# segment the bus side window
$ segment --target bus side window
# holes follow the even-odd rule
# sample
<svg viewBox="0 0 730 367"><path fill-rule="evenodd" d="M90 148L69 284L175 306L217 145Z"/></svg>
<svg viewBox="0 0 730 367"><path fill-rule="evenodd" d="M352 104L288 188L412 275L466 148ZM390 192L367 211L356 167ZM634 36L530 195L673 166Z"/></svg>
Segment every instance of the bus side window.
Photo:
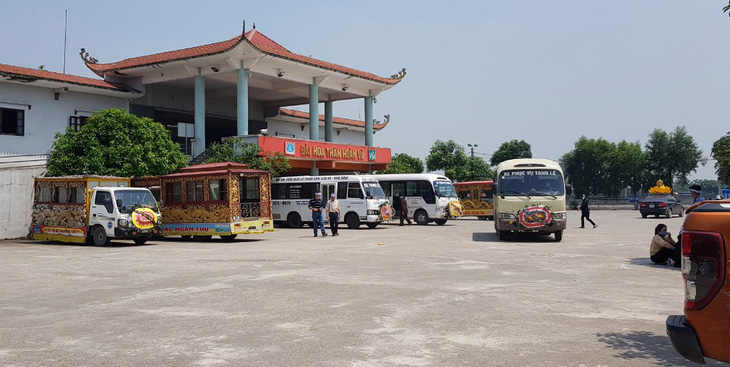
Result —
<svg viewBox="0 0 730 367"><path fill-rule="evenodd" d="M418 182L416 181L407 181L405 186L405 195L408 196L420 196L420 195L417 189L418 187Z"/></svg>
<svg viewBox="0 0 730 367"><path fill-rule="evenodd" d="M392 187L392 193L394 198L396 198L402 196L407 196L406 193L405 186L406 186L404 182L393 182Z"/></svg>
<svg viewBox="0 0 730 367"><path fill-rule="evenodd" d="M348 198L353 198L364 199L364 194L359 182L355 182L353 183L348 183Z"/></svg>
<svg viewBox="0 0 730 367"><path fill-rule="evenodd" d="M422 196L427 204L436 204L434 189L430 182L426 181L418 181L418 196Z"/></svg>
<svg viewBox="0 0 730 367"><path fill-rule="evenodd" d="M272 184L272 199L276 200L285 199L286 199L286 185L282 183L274 183L276 184Z"/></svg>
<svg viewBox="0 0 730 367"><path fill-rule="evenodd" d="M381 187L383 190L386 197L391 197L391 187L389 182L383 182L381 181L380 183Z"/></svg>
<svg viewBox="0 0 730 367"><path fill-rule="evenodd" d="M346 182L338 182L337 185L337 199L339 200L343 199L347 199L348 183Z"/></svg>

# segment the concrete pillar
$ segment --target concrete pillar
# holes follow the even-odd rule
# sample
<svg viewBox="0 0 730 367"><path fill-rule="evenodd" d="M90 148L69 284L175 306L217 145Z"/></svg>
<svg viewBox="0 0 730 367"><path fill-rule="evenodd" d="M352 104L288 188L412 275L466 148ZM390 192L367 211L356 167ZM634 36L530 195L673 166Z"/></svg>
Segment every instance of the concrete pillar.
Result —
<svg viewBox="0 0 730 367"><path fill-rule="evenodd" d="M334 135L333 134L333 101L324 101L325 113L325 142L333 142Z"/></svg>
<svg viewBox="0 0 730 367"><path fill-rule="evenodd" d="M318 103L319 105L318 96L318 86L316 78L313 78L313 83L309 87L309 120L310 124L309 131L309 139L315 141L319 140L319 122Z"/></svg>
<svg viewBox="0 0 730 367"><path fill-rule="evenodd" d="M241 63L241 67L237 72L237 136L249 135L249 118L248 95L248 76L249 70L244 68L244 62L242 59Z"/></svg>
<svg viewBox="0 0 730 367"><path fill-rule="evenodd" d="M206 150L205 123L205 118L206 114L205 107L205 79L201 72L201 68L198 68L198 74L195 78L194 105L194 130L196 142L196 146L193 152L193 157L201 154Z"/></svg>
<svg viewBox="0 0 730 367"><path fill-rule="evenodd" d="M372 95L368 95L370 96L365 97L364 104L365 128L365 146L373 146L373 99Z"/></svg>

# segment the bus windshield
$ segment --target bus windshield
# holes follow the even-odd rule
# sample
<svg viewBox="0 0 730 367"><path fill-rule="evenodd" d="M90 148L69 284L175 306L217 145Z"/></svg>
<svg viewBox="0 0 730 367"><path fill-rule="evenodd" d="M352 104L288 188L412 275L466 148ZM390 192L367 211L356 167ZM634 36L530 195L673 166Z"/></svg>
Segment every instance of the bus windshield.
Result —
<svg viewBox="0 0 730 367"><path fill-rule="evenodd" d="M385 198L385 194L379 183L371 182L363 182L362 185L365 191L366 197L369 198L377 198L375 199Z"/></svg>
<svg viewBox="0 0 730 367"><path fill-rule="evenodd" d="M121 213L128 214L137 208L149 208L156 212L158 211L157 203L152 193L146 190L119 190L115 191L115 195L118 208Z"/></svg>
<svg viewBox="0 0 730 367"><path fill-rule="evenodd" d="M448 181L434 181L433 183L437 196L442 197L457 197L456 192L452 183Z"/></svg>
<svg viewBox="0 0 730 367"><path fill-rule="evenodd" d="M552 169L518 169L500 172L498 179L498 187L499 195L504 196L560 196L564 195L564 183L562 175L558 170Z"/></svg>

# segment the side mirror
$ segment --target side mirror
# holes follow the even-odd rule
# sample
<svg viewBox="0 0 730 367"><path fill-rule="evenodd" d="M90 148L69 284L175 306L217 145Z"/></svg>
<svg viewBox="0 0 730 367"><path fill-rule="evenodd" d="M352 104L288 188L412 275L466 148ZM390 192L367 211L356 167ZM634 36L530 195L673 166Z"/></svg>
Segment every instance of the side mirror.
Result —
<svg viewBox="0 0 730 367"><path fill-rule="evenodd" d="M566 185L565 190L566 188L566 194L568 195L572 195L573 193L573 189L572 185Z"/></svg>
<svg viewBox="0 0 730 367"><path fill-rule="evenodd" d="M492 193L495 194L498 192L498 188L496 183L493 183L491 189Z"/></svg>
<svg viewBox="0 0 730 367"><path fill-rule="evenodd" d="M122 199L118 198L116 200L116 204L118 208L123 208L123 203Z"/></svg>

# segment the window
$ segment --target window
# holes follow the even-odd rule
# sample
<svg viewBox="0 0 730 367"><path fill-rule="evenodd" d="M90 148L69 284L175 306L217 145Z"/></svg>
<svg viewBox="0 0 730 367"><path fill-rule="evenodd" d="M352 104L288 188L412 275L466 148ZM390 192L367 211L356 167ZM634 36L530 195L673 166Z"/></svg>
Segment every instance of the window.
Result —
<svg viewBox="0 0 730 367"><path fill-rule="evenodd" d="M434 189L430 182L426 181L417 181L418 192L417 196L421 196L427 204L436 204Z"/></svg>
<svg viewBox="0 0 730 367"><path fill-rule="evenodd" d="M166 192L165 196L170 203L178 202L182 202L182 186L180 182L176 182L172 183L166 183Z"/></svg>
<svg viewBox="0 0 730 367"><path fill-rule="evenodd" d="M62 203L68 203L68 197L67 192L68 192L67 188L63 187L57 187L55 188L56 192L56 198L55 202Z"/></svg>
<svg viewBox="0 0 730 367"><path fill-rule="evenodd" d="M349 183L348 186L348 198L353 198L364 199L364 194L361 187L359 183L355 182L356 183Z"/></svg>
<svg viewBox="0 0 730 367"><path fill-rule="evenodd" d="M291 184L287 184L287 189L288 199L311 199L314 197L314 193L318 190L318 184L314 183L295 183Z"/></svg>
<svg viewBox="0 0 730 367"><path fill-rule="evenodd" d="M481 193L481 197L483 200L486 199L491 199L493 198L493 194L491 189L489 190L482 190Z"/></svg>
<svg viewBox="0 0 730 367"><path fill-rule="evenodd" d="M346 182L338 182L337 187L337 199L346 199L347 197L348 183Z"/></svg>
<svg viewBox="0 0 730 367"><path fill-rule="evenodd" d="M420 196L417 191L418 183L417 181L408 181L406 182L406 186L405 195L408 196Z"/></svg>
<svg viewBox="0 0 730 367"><path fill-rule="evenodd" d="M113 213L113 207L112 196L110 192L102 191L97 191L95 197L95 199L94 204L104 206L107 212L109 213Z"/></svg>
<svg viewBox="0 0 730 367"><path fill-rule="evenodd" d="M258 177L247 177L245 178L241 178L240 184L241 190L241 202L250 202L259 201L259 181Z"/></svg>
<svg viewBox="0 0 730 367"><path fill-rule="evenodd" d="M405 196L406 193L405 190L406 185L405 182L394 182L392 186L392 194L394 198L396 197Z"/></svg>
<svg viewBox="0 0 730 367"><path fill-rule="evenodd" d="M81 204L85 203L85 192L83 187L71 187L70 190L69 203L72 203Z"/></svg>
<svg viewBox="0 0 730 367"><path fill-rule="evenodd" d="M51 202L51 188L47 186L42 186L40 188L38 197L36 201L39 202L48 203L46 202Z"/></svg>
<svg viewBox="0 0 730 367"><path fill-rule="evenodd" d="M383 190L386 197L392 197L391 184L390 182L380 181L380 184Z"/></svg>
<svg viewBox="0 0 730 367"><path fill-rule="evenodd" d="M212 180L209 180L209 201L223 201L227 200L226 181L221 179L216 179Z"/></svg>
<svg viewBox="0 0 730 367"><path fill-rule="evenodd" d="M69 119L69 125L71 129L78 132L82 126L86 124L87 116L70 116Z"/></svg>
<svg viewBox="0 0 730 367"><path fill-rule="evenodd" d="M24 135L25 115L25 111L21 110L4 108L0 108L0 134L17 135L22 136Z"/></svg>
<svg viewBox="0 0 730 367"><path fill-rule="evenodd" d="M461 199L471 199L472 196L472 192L470 191L459 191L458 193L458 197Z"/></svg>
<svg viewBox="0 0 730 367"><path fill-rule="evenodd" d="M272 199L277 200L286 199L286 184L279 183L277 184L272 184Z"/></svg>
<svg viewBox="0 0 730 367"><path fill-rule="evenodd" d="M204 201L204 197L203 182L202 180L198 181L188 181L186 184L186 192L187 196L186 201L189 202L197 202Z"/></svg>

